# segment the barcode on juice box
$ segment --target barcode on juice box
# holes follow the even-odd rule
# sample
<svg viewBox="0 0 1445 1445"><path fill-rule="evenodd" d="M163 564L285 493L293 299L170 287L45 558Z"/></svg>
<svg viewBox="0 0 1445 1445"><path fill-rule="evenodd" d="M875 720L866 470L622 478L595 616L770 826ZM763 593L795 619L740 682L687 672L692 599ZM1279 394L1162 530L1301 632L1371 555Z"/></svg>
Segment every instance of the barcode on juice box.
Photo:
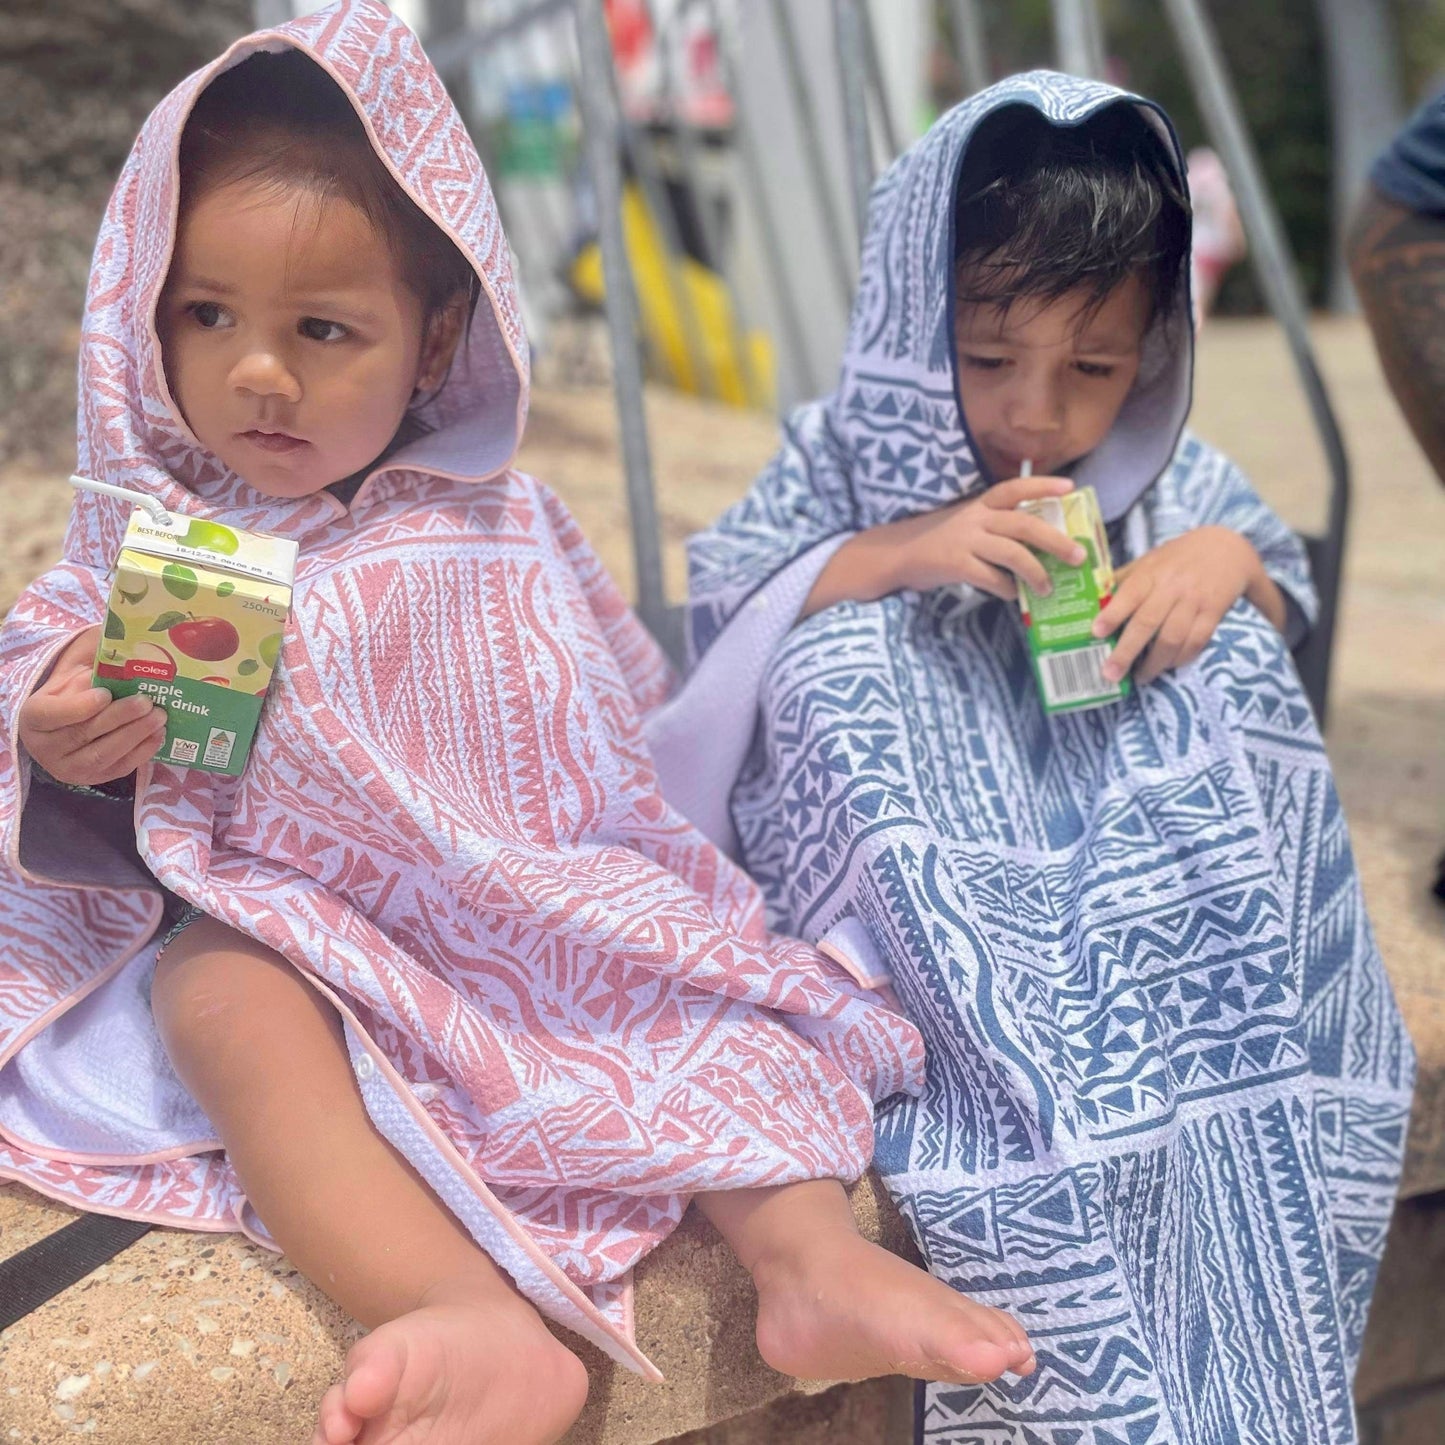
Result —
<svg viewBox="0 0 1445 1445"><path fill-rule="evenodd" d="M1091 700L1115 696L1118 692L1118 684L1105 678L1101 669L1113 649L1108 643L1054 653L1041 653L1038 658L1045 700L1049 707L1060 707Z"/></svg>

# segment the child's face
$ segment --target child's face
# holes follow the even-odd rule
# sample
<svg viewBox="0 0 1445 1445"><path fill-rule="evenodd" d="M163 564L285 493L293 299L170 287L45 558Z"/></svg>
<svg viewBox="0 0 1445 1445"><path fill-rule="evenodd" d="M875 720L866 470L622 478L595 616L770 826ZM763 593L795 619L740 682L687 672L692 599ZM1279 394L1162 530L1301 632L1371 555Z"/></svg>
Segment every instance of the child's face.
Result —
<svg viewBox="0 0 1445 1445"><path fill-rule="evenodd" d="M981 461L995 481L1017 477L1026 458L1032 461L1034 474L1055 474L1091 452L1108 434L1137 376L1143 340L1151 316L1148 294L1142 278L1130 277L1091 312L1087 294L1069 294L1049 304L1023 298L1006 311L994 305L960 304L957 317L956 346L960 400Z"/></svg>
<svg viewBox="0 0 1445 1445"><path fill-rule="evenodd" d="M240 181L206 192L185 209L157 319L169 385L186 421L202 444L254 488L272 497L307 497L371 464L390 443L416 389L435 386L450 362L459 328L444 325L423 336L423 303L402 281L390 250L360 211L342 199L319 203L309 195Z"/></svg>

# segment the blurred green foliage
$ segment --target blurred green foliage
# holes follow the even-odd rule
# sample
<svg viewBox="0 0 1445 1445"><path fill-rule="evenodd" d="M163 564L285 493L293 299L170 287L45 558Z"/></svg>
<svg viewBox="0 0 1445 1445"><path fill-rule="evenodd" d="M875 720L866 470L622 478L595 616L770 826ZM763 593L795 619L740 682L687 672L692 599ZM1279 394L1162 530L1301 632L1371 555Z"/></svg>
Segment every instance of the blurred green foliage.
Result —
<svg viewBox="0 0 1445 1445"><path fill-rule="evenodd" d="M1445 0L1393 0L1407 100L1412 105L1445 86Z"/></svg>

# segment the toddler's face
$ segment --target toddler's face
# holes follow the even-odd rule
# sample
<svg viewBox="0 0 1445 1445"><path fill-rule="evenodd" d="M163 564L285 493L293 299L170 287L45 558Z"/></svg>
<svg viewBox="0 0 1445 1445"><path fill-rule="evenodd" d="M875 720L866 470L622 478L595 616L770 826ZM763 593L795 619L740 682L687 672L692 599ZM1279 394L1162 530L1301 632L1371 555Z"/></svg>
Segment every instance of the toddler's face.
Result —
<svg viewBox="0 0 1445 1445"><path fill-rule="evenodd" d="M1131 276L1090 313L1087 293L1072 293L1048 304L1021 298L1006 312L996 305L959 304L955 339L960 400L981 461L994 481L1018 477L1024 459L1032 460L1034 474L1056 474L1092 451L1106 436L1137 377L1143 340L1150 318L1149 298L1143 279Z"/></svg>
<svg viewBox="0 0 1445 1445"><path fill-rule="evenodd" d="M211 190L185 208L157 319L168 382L186 421L202 444L253 487L272 497L306 497L374 462L391 441L416 388L433 386L446 367L434 337L423 342L423 303L402 281L390 250L362 213L345 200L318 201L306 193L240 180Z"/></svg>

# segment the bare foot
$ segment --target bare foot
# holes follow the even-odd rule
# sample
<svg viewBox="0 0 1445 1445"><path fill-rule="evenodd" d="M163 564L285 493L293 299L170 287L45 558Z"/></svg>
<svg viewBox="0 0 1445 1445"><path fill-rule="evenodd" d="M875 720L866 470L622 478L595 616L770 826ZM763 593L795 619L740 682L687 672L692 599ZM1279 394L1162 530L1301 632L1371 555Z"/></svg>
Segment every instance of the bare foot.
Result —
<svg viewBox="0 0 1445 1445"><path fill-rule="evenodd" d="M757 1337L760 1353L772 1368L794 1377L819 1380L856 1380L892 1374L952 1383L981 1383L1006 1373L1029 1374L1035 1367L1033 1351L1023 1328L1004 1312L979 1304L846 1227L819 1231L806 1249L793 1248L756 1261L753 1272L759 1295Z"/></svg>
<svg viewBox="0 0 1445 1445"><path fill-rule="evenodd" d="M312 1445L540 1445L552 1445L572 1426L586 1400L588 1376L580 1360L552 1336L529 1305L499 1305L494 1296L484 1301L433 1302L378 1327L348 1352L345 1380L332 1387L322 1400Z"/></svg>

